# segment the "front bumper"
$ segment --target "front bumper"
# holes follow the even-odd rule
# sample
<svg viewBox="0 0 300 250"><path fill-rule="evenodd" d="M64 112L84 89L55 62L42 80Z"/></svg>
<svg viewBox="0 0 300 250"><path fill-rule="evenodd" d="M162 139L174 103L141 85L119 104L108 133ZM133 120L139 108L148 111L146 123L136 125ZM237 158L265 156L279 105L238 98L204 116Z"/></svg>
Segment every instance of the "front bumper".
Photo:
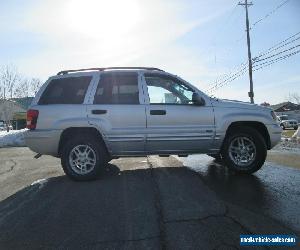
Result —
<svg viewBox="0 0 300 250"><path fill-rule="evenodd" d="M25 142L28 147L33 151L40 154L56 156L58 155L58 149L60 137L62 130L30 130L25 133Z"/></svg>
<svg viewBox="0 0 300 250"><path fill-rule="evenodd" d="M275 123L274 124L266 125L267 129L269 133L270 139L270 149L274 147L276 145L281 141L282 129L279 125L280 124Z"/></svg>

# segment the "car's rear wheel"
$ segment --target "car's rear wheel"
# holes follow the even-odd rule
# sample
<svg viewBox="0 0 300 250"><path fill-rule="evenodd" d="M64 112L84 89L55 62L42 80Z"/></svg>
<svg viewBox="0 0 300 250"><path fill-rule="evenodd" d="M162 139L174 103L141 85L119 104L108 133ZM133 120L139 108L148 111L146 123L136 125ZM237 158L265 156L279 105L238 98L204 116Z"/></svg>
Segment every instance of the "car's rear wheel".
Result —
<svg viewBox="0 0 300 250"><path fill-rule="evenodd" d="M298 128L298 126L294 126L294 130L297 130Z"/></svg>
<svg viewBox="0 0 300 250"><path fill-rule="evenodd" d="M71 179L81 181L97 179L100 175L106 164L108 159L105 147L104 147L103 143L96 138L88 134L81 134L83 135L78 135L73 138L69 139L63 147L61 157L61 163L64 171Z"/></svg>
<svg viewBox="0 0 300 250"><path fill-rule="evenodd" d="M265 140L260 133L256 130L249 127L245 127L236 129L228 134L225 139L222 151L222 155L225 163L228 168L236 172L241 173L245 173L249 174L255 172L261 168L265 161L267 153L267 149Z"/></svg>
<svg viewBox="0 0 300 250"><path fill-rule="evenodd" d="M285 126L282 124L279 126L284 130L285 130Z"/></svg>

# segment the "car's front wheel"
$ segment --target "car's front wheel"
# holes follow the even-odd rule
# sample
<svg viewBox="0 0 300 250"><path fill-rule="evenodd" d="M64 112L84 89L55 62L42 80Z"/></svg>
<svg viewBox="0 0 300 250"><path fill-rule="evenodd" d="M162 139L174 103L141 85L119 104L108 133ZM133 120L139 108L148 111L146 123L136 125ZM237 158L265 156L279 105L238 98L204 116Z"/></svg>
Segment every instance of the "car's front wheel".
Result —
<svg viewBox="0 0 300 250"><path fill-rule="evenodd" d="M226 166L230 169L236 172L241 173L245 173L249 174L255 172L261 168L265 161L267 153L267 149L265 140L260 133L256 130L252 128L248 127L244 127L236 129L228 134L225 139L222 151L222 155Z"/></svg>
<svg viewBox="0 0 300 250"><path fill-rule="evenodd" d="M105 148L101 141L99 141L94 137L88 134L81 134L83 135L78 135L72 138L64 145L61 156L61 163L64 171L71 179L80 181L91 180L98 178L101 174L107 161L107 156Z"/></svg>

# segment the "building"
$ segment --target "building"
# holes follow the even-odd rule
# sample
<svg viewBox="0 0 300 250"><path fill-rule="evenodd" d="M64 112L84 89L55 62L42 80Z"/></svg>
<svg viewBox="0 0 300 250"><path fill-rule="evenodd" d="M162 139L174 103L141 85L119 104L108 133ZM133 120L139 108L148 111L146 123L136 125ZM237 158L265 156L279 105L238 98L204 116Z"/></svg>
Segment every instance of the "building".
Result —
<svg viewBox="0 0 300 250"><path fill-rule="evenodd" d="M26 127L26 112L31 103L33 99L33 97L27 97L23 98L15 98L8 100L0 100L0 120L7 121L12 125L14 129L21 129Z"/></svg>
<svg viewBox="0 0 300 250"><path fill-rule="evenodd" d="M281 115L287 115L289 119L293 119L298 120L299 123L300 121L300 105L290 102L284 102L275 105L271 105L271 107L278 116Z"/></svg>
<svg viewBox="0 0 300 250"><path fill-rule="evenodd" d="M271 106L275 112L282 112L293 111L300 110L300 105L292 103L293 102L284 102L282 103L281 103L274 105Z"/></svg>

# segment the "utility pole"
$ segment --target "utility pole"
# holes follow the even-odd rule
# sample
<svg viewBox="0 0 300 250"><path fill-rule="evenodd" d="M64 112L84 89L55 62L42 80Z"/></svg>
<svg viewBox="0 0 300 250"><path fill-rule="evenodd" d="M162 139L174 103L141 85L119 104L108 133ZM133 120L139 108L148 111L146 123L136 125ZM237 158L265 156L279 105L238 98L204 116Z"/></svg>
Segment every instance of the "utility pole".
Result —
<svg viewBox="0 0 300 250"><path fill-rule="evenodd" d="M249 73L250 86L250 90L248 93L248 95L250 98L251 103L254 103L254 95L253 86L252 69L252 65L251 48L250 42L249 25L248 10L248 6L254 5L253 4L251 1L249 4L247 0L245 0L245 2L244 3L240 2L239 1L238 5L245 6L246 14L246 25L247 41L248 55Z"/></svg>

